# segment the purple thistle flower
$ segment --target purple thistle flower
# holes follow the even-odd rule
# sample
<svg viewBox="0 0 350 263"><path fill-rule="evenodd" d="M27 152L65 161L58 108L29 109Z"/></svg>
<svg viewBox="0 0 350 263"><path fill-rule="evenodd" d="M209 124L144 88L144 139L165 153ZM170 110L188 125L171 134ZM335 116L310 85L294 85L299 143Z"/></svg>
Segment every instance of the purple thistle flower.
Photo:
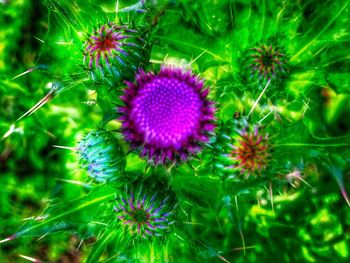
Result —
<svg viewBox="0 0 350 263"><path fill-rule="evenodd" d="M151 199L144 193L141 191L135 196L133 191L128 197L119 196L116 200L117 202L114 209L117 214L117 218L125 230L130 232L129 233L133 236L144 238L156 236L160 236L164 233L169 231L170 225L174 223L173 218L173 209L167 201L167 199L161 200L154 195Z"/></svg>
<svg viewBox="0 0 350 263"><path fill-rule="evenodd" d="M257 126L250 133L245 127L240 131L237 139L235 144L233 145L233 149L229 156L231 160L235 163L233 167L239 170L241 174L245 173L249 174L253 174L260 173L267 168L270 160L270 145L268 142L268 134L261 135Z"/></svg>
<svg viewBox="0 0 350 263"><path fill-rule="evenodd" d="M215 109L212 102L207 99L209 89L203 87L205 83L190 71L184 71L178 68L162 67L158 75L152 72L146 73L140 70L136 77L136 84L127 82L128 87L124 90L124 94L120 97L126 105L118 109L124 115L119 118L122 122L123 132L125 139L131 143L132 148L142 148L142 156L148 156L149 160L154 160L155 164L164 163L168 160L172 162L179 158L184 161L189 155L200 151L201 147L201 143L207 142L209 138L209 133L213 131L215 127L213 122Z"/></svg>

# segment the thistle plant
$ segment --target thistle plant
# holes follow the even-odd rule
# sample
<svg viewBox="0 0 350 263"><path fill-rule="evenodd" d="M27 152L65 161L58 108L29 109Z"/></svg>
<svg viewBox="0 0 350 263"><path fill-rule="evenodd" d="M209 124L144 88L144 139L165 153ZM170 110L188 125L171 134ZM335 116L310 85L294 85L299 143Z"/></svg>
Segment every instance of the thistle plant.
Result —
<svg viewBox="0 0 350 263"><path fill-rule="evenodd" d="M0 149L0 168L5 171L5 179L0 179L6 190L0 193L0 199L9 201L3 207L9 216L11 191L20 180L11 180L9 168L22 163L21 155L13 154L15 148L37 149L45 158L45 163L36 167L55 190L34 200L43 200L39 216L27 208L25 224L16 231L9 228L0 242L2 248L20 253L19 257L36 262L60 262L65 260L53 248L57 243L55 237L64 243L63 247L76 257L71 262L257 262L349 262L349 220L348 171L350 167L350 127L346 120L349 104L349 5L348 1L219 1L136 1L132 4L128 1L49 1L45 3L49 13L48 34L36 36L43 44L37 64L11 79L0 80L0 110L13 109L14 101L11 96L22 99L23 86L35 75L35 85L49 87L48 94L16 122L18 111L11 111L11 118L5 119L0 114L0 143L5 142L5 150ZM34 130L37 126L44 130L39 135L46 139L46 148L36 148L16 141L21 131ZM79 163L89 176L71 171L72 163ZM44 117L52 113L61 124L57 129ZM69 155L59 148L74 149L80 161L71 160ZM60 93L59 100L47 106L47 112L37 110ZM49 243L47 255L32 247L41 246L44 241ZM0 249L0 257L11 263L16 255L4 256ZM21 242L34 239L41 242L20 246ZM76 143L75 135L85 131L89 131ZM68 238L75 239L74 248L67 246ZM73 87L71 96L61 94ZM17 161L10 163L11 153ZM45 171L47 166L57 168Z"/></svg>

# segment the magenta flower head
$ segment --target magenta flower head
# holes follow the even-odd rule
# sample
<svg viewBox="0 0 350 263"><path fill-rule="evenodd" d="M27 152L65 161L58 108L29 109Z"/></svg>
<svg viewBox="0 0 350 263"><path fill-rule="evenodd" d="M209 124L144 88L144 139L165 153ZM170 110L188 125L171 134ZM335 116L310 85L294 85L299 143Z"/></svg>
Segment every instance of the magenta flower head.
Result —
<svg viewBox="0 0 350 263"><path fill-rule="evenodd" d="M128 193L120 196L116 198L116 205L113 207L117 215L117 220L124 229L126 235L128 235L133 238L144 238L157 236L161 236L170 231L170 227L174 222L174 207L167 197L163 198L156 195L158 194L148 195L141 190L140 191Z"/></svg>
<svg viewBox="0 0 350 263"><path fill-rule="evenodd" d="M177 159L186 160L188 156L201 150L202 144L208 141L210 133L214 130L215 126L213 122L215 110L213 106L213 102L206 99L210 89L204 87L204 82L196 76L190 71L185 71L179 68L167 67L162 67L158 75L152 72L146 73L140 70L136 77L136 84L127 82L128 87L124 91L124 93L121 98L125 105L119 108L119 112L124 113L120 118L122 123L123 133L126 140L130 142L132 148L141 148L141 152L142 156L146 156L156 164L162 163L163 164L168 161L173 162Z"/></svg>

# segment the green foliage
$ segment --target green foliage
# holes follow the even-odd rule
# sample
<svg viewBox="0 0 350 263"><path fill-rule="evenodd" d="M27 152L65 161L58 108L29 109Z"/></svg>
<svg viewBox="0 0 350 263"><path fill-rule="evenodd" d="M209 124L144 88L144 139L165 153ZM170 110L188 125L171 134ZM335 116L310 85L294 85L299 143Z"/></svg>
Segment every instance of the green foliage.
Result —
<svg viewBox="0 0 350 263"><path fill-rule="evenodd" d="M198 1L183 0L109 1L6 1L0 1L0 30L0 182L1 226L0 257L3 262L18 262L19 258L40 262L346 262L350 260L349 234L350 221L349 180L350 156L349 93L349 1L265 1L246 0ZM141 153L126 142L118 108L123 105L120 97L126 87L125 81L133 82L139 67L146 72L159 70L161 64L190 69L204 79L209 90L209 99L215 102L216 129L207 142L201 142L202 151L183 162L156 166L140 157ZM129 34L123 50L129 55L108 52L108 48L101 51L101 67L84 62L89 43L88 38L109 22L122 26L121 35ZM108 41L97 47L112 47ZM147 231L157 234L146 237ZM144 203L142 193L147 193Z"/></svg>

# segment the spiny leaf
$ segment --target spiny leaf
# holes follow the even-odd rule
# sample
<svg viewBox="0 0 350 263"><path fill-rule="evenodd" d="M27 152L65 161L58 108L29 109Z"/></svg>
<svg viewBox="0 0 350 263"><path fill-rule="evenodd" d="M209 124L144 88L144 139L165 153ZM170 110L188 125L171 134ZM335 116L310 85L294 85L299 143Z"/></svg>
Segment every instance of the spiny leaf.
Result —
<svg viewBox="0 0 350 263"><path fill-rule="evenodd" d="M115 239L115 237L117 233L114 229L111 229L107 228L103 234L99 237L98 241L94 244L88 257L86 263L92 263L99 262L99 258L100 258L102 254L105 250L109 243L117 241Z"/></svg>
<svg viewBox="0 0 350 263"><path fill-rule="evenodd" d="M98 217L100 213L105 213L108 207L106 204L115 196L116 191L113 187L99 187L88 194L80 198L67 202L52 205L47 208L43 215L27 223L14 234L17 237L29 235L44 235L64 229L77 226L75 224L84 223L89 223L92 217ZM110 213L113 213L112 209Z"/></svg>

